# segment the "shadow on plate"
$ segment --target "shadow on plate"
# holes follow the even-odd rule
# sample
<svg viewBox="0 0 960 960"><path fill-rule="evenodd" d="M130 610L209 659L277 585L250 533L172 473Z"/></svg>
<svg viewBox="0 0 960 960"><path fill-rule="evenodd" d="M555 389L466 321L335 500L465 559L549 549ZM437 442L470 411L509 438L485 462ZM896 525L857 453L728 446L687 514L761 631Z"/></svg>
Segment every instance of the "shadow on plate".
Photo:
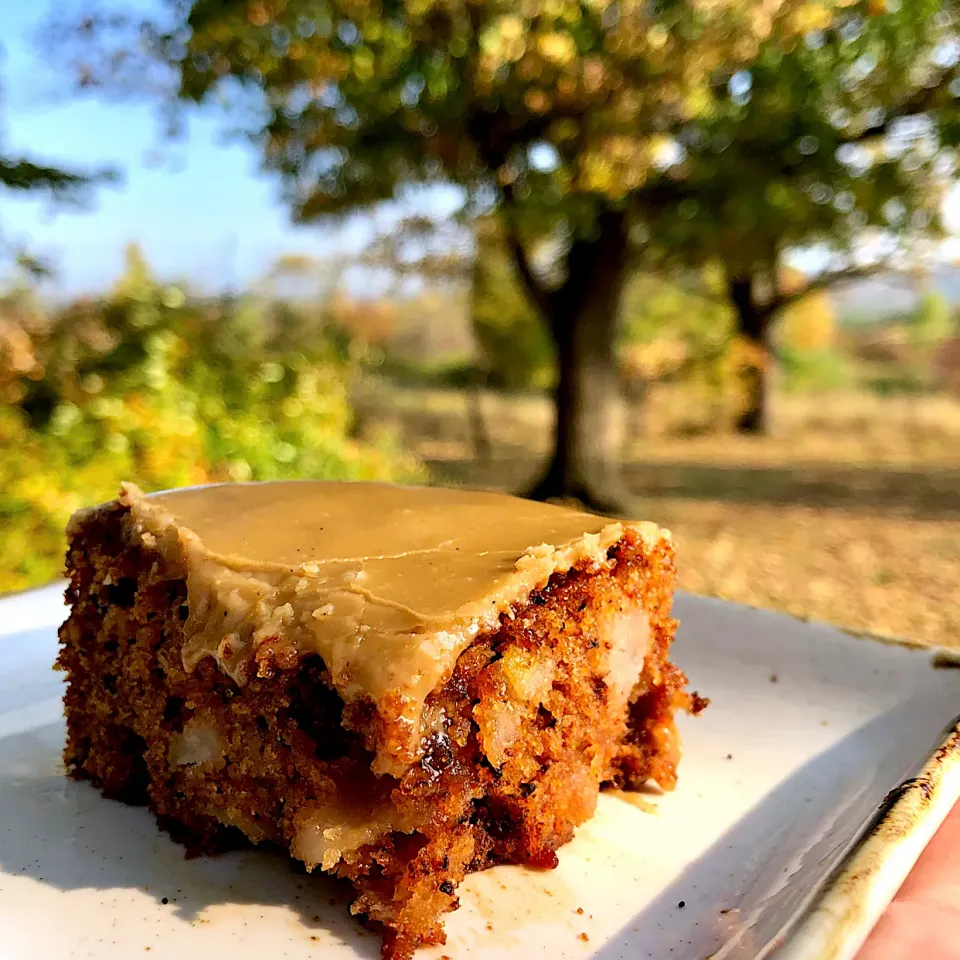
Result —
<svg viewBox="0 0 960 960"><path fill-rule="evenodd" d="M803 766L769 793L659 895L594 954L596 960L669 957L757 958L767 952L830 876L890 791L916 770L940 741L941 727L935 717L949 718L951 702L945 695L942 712L927 699L912 698L865 725ZM379 956L379 938L362 930L348 914L346 888L325 876L297 876L286 857L262 851L245 851L186 861L181 848L156 829L150 812L103 799L91 786L67 780L58 767L64 727L58 722L0 740L0 873L25 875L61 890L100 890L106 909L145 893L167 906L176 918L187 923L217 923L218 907L280 907L293 911L304 934L331 945L342 942L366 960ZM677 912L686 909L715 918L715 925L681 923Z"/></svg>
<svg viewBox="0 0 960 960"><path fill-rule="evenodd" d="M0 739L0 874L27 876L60 890L101 890L105 909L123 909L124 898L146 893L184 923L217 923L221 913L213 907L280 907L292 910L300 922L305 940L319 940L317 947L338 942L348 944L358 957L370 960L379 957L379 937L362 929L348 911L348 886L326 876L297 874L294 861L276 852L260 850L235 851L218 856L186 860L183 848L157 829L150 811L105 799L90 785L65 778L59 759L63 741L63 723L59 722Z"/></svg>
<svg viewBox="0 0 960 960"><path fill-rule="evenodd" d="M594 954L593 960L636 960L638 945L649 960L670 957L708 957L712 960L751 960L771 954L837 869L893 791L924 765L950 729L939 724L929 701L913 697L871 721L815 757L774 788L660 894ZM716 917L712 929L697 929L692 936L687 924L678 923L678 912L690 908L700 916ZM945 721L956 707L955 698L943 697L941 718ZM731 862L741 866L731 873Z"/></svg>

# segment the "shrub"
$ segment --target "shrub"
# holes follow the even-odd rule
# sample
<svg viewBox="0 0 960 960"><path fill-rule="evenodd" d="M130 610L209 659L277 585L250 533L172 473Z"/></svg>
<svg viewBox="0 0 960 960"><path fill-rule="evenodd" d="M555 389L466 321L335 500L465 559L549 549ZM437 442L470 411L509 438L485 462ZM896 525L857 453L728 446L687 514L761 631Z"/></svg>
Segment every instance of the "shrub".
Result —
<svg viewBox="0 0 960 960"><path fill-rule="evenodd" d="M922 297L915 313L910 319L908 330L911 342L917 346L931 346L951 336L954 332L954 323L947 298L938 291L928 291Z"/></svg>
<svg viewBox="0 0 960 960"><path fill-rule="evenodd" d="M134 261L123 282L105 302L77 302L29 332L5 310L5 326L0 331L0 389L8 402L0 409L0 590L21 589L55 577L61 568L64 525L75 508L114 497L120 480L129 479L150 490L214 481L298 478L411 480L423 476L418 465L399 451L389 436L362 444L352 437L347 389L358 361L325 337L316 324L284 308L250 298L221 303L191 302L178 288L159 285Z"/></svg>
<svg viewBox="0 0 960 960"><path fill-rule="evenodd" d="M818 349L800 349L790 346L782 346L779 352L779 357L784 387L789 390L800 391L820 391L844 388L851 384L853 377L848 361L839 350L831 347L825 347Z"/></svg>

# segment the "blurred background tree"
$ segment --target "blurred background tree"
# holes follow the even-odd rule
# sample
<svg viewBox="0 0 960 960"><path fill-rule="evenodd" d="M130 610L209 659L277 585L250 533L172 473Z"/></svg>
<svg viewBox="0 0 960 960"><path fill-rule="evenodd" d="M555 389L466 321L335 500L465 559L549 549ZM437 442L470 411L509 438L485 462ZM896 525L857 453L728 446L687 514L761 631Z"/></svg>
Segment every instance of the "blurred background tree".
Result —
<svg viewBox="0 0 960 960"><path fill-rule="evenodd" d="M939 234L939 215L955 166L953 150L960 127L957 95L957 51L952 7L935 0L908 0L895 4L849 4L832 19L823 8L807 7L810 31L792 43L762 42L748 66L715 73L712 82L726 84L726 96L716 93L711 109L679 126L664 143L664 170L638 193L654 254L666 262L722 264L727 299L733 308L742 345L745 403L737 424L742 432L761 433L768 428L769 375L776 363L772 334L774 322L788 305L839 282L906 264L910 244ZM821 255L807 283L794 270L785 286L784 258L797 249L818 249Z"/></svg>
<svg viewBox="0 0 960 960"><path fill-rule="evenodd" d="M290 199L301 219L329 214L391 198L409 183L454 182L466 189L470 211L499 214L507 248L532 304L543 317L557 352L555 446L545 473L529 492L534 497L572 496L600 509L619 510L624 502L615 467L618 394L614 342L620 296L628 275L638 194L655 176L666 136L710 115L719 99L728 97L728 76L765 52L787 54L812 26L835 29L829 4L776 0L761 5L732 0L651 5L639 0L453 4L401 2L386 8L337 0L236 0L232 2L196 2L171 6L167 20L135 25L149 57L172 69L175 93L186 101L220 97L247 108L251 134L262 147L266 165L286 177ZM87 85L129 77L138 63L115 16L83 22L75 64ZM856 3L841 14L845 20L862 6Z"/></svg>

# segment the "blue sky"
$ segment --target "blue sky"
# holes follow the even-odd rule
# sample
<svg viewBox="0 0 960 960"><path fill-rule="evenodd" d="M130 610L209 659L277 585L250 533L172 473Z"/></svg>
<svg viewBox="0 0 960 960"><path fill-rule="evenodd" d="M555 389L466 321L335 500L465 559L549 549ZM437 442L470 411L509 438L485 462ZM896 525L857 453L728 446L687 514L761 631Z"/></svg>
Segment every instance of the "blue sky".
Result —
<svg viewBox="0 0 960 960"><path fill-rule="evenodd" d="M321 255L336 243L357 244L365 233L361 226L341 227L294 226L281 200L279 182L259 172L257 151L248 144L224 142L221 118L197 111L189 116L189 137L173 145L164 138L156 113L149 105L108 103L68 97L66 77L45 66L32 38L50 7L48 0L0 0L0 31L6 55L0 66L3 94L0 104L0 133L5 154L74 166L115 166L123 172L122 184L100 188L87 209L55 208L48 201L0 195L0 227L5 241L27 243L31 252L50 258L60 271L56 287L66 293L100 290L119 274L126 243L139 241L160 276L186 279L201 289L214 291L255 281L279 254L293 252Z"/></svg>

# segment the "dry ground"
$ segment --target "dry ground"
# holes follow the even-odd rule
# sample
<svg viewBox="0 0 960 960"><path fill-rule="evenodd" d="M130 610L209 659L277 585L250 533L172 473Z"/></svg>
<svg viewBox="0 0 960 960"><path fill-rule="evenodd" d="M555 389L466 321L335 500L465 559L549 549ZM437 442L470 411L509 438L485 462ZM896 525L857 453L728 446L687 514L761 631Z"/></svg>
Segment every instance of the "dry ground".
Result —
<svg viewBox="0 0 960 960"><path fill-rule="evenodd" d="M780 398L776 407L777 435L757 440L710 434L691 427L683 412L689 409L679 388L656 391L645 411L634 410L627 420L633 439L624 445L625 472L640 513L673 529L681 551L681 585L686 589L880 634L960 646L960 403L947 397L885 398L862 394ZM498 489L519 489L534 475L549 440L550 410L544 398L485 395L480 402L493 446L489 461L474 459L466 396L458 391L399 390L381 386L377 408L390 410L409 447L426 459L437 482L462 483Z"/></svg>

